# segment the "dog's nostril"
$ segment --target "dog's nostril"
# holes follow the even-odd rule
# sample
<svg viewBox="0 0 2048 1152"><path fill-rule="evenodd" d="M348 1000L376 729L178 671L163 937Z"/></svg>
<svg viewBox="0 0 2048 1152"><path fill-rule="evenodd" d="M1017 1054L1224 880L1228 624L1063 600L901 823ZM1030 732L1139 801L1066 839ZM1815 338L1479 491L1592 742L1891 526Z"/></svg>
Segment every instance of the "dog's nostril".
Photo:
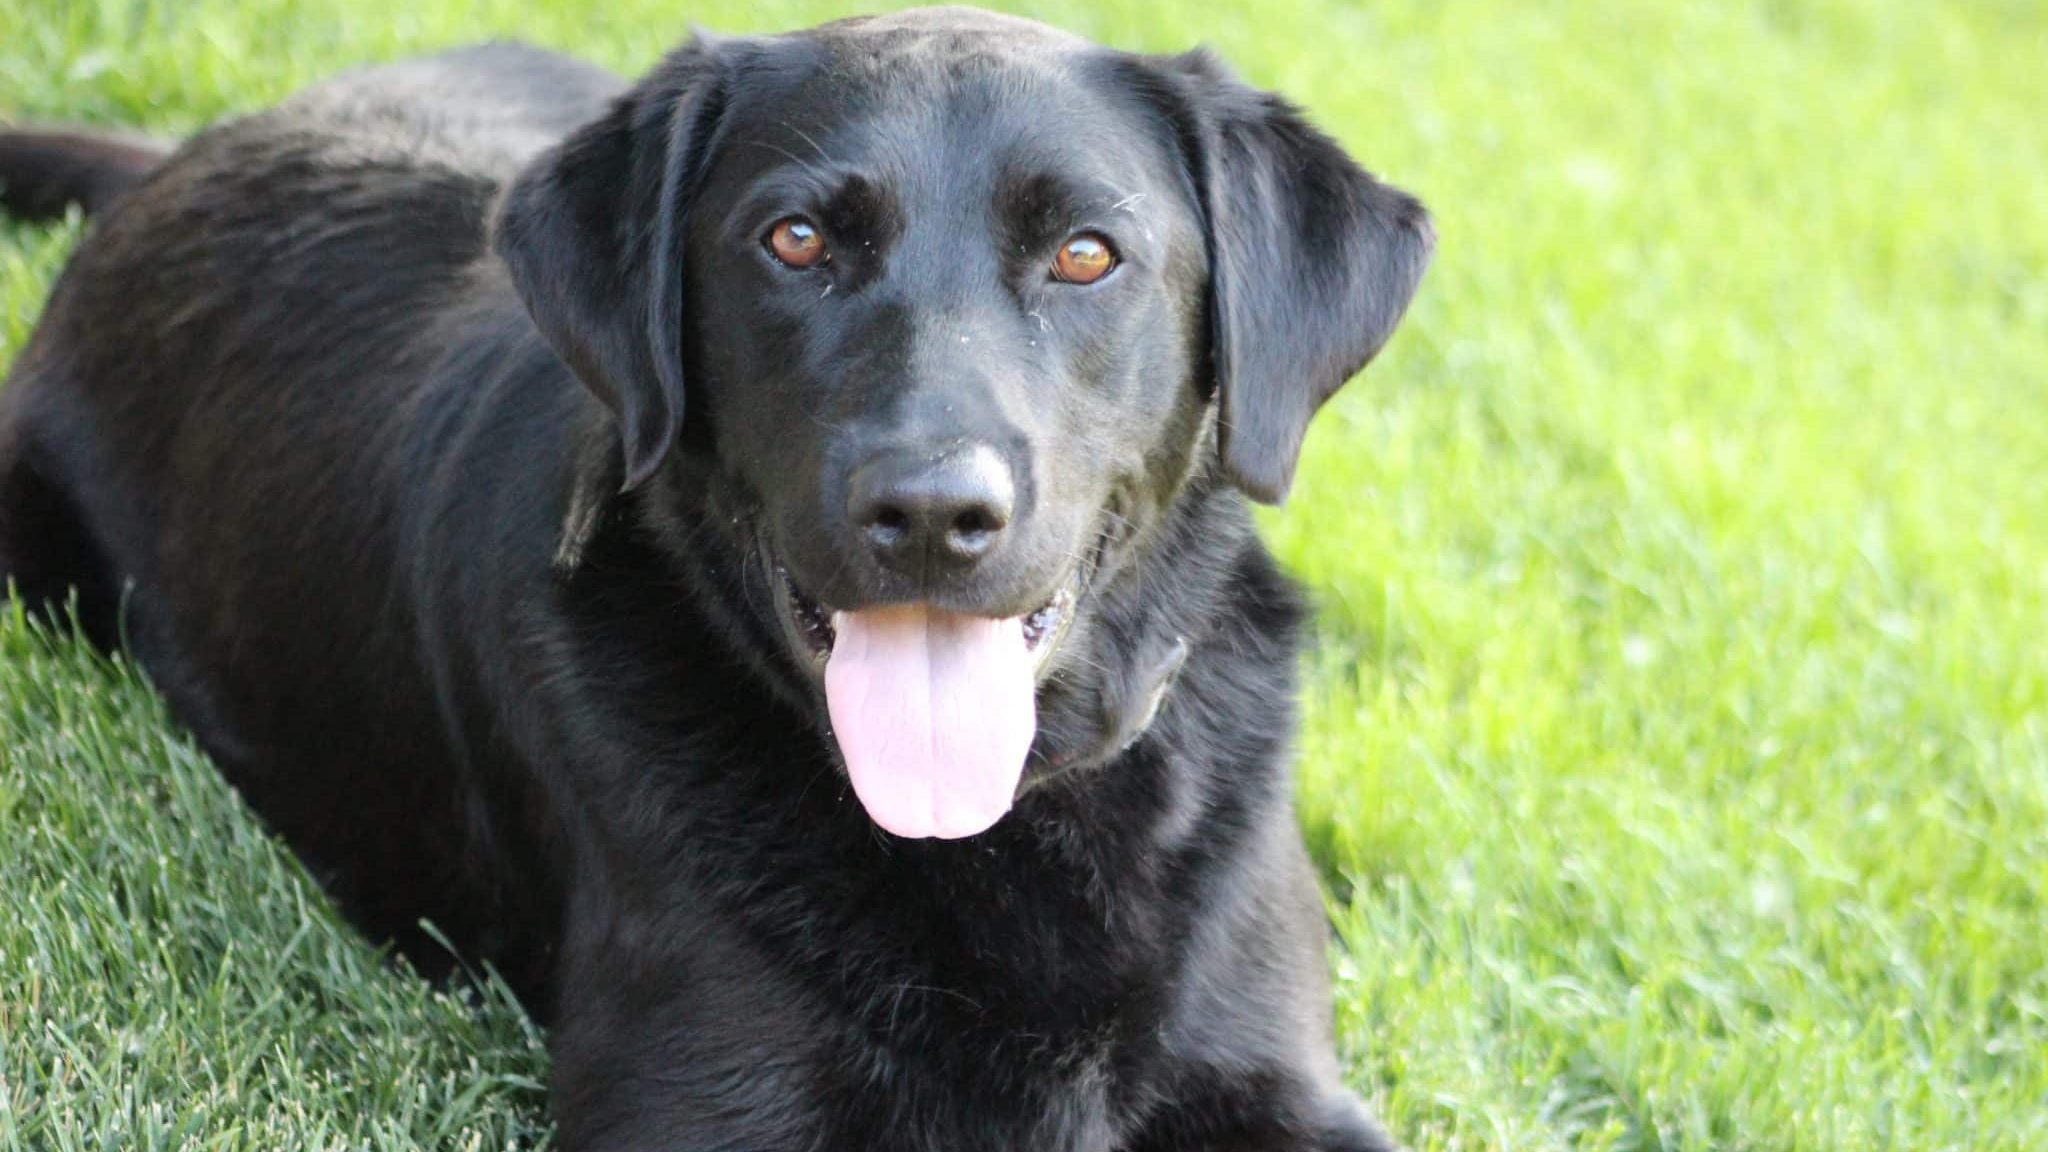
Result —
<svg viewBox="0 0 2048 1152"><path fill-rule="evenodd" d="M1004 518L984 508L970 508L955 515L946 531L943 546L951 554L963 560L977 559L991 548L1004 525Z"/></svg>
<svg viewBox="0 0 2048 1152"><path fill-rule="evenodd" d="M981 509L968 509L958 514L954 519L951 530L955 536L972 537L984 536L994 531L997 527L993 516Z"/></svg>
<svg viewBox="0 0 2048 1152"><path fill-rule="evenodd" d="M905 512L893 506L886 506L879 509L874 513L870 528L892 535L905 531L909 526L909 518Z"/></svg>

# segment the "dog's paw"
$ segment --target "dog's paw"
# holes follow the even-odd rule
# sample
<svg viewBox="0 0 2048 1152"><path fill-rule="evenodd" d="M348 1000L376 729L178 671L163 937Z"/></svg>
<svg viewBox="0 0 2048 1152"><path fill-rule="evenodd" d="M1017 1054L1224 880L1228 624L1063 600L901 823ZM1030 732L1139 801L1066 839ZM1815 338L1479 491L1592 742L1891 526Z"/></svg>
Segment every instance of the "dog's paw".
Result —
<svg viewBox="0 0 2048 1152"><path fill-rule="evenodd" d="M1318 1125L1319 1152L1396 1152L1397 1146L1356 1098L1347 1094L1326 1098Z"/></svg>

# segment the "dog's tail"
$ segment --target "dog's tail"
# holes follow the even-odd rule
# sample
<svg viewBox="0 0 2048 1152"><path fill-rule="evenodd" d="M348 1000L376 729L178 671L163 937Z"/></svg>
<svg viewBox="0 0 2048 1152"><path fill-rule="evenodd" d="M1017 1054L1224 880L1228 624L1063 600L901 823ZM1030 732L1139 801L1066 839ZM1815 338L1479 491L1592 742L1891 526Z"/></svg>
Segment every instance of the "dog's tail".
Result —
<svg viewBox="0 0 2048 1152"><path fill-rule="evenodd" d="M23 129L0 127L0 209L20 220L60 219L73 203L89 216L100 214L152 171L170 152L170 145L140 137L68 129Z"/></svg>

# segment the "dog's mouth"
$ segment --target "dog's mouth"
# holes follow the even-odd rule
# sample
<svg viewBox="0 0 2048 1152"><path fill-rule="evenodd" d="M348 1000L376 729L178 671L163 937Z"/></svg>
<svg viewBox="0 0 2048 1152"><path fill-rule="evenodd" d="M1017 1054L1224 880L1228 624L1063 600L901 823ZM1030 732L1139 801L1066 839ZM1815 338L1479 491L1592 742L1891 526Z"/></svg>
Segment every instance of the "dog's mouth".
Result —
<svg viewBox="0 0 2048 1152"><path fill-rule="evenodd" d="M1073 622L1094 568L1094 559L1075 567L1041 606L1021 616L990 618L951 611L923 602L834 611L805 593L784 568L767 557L780 622L792 650L823 686L833 736L856 793L875 825L900 837L958 839L984 832L1009 812L1036 732L1036 691Z"/></svg>
<svg viewBox="0 0 2048 1152"><path fill-rule="evenodd" d="M829 609L803 592L782 565L771 563L778 613L788 642L815 677L823 678L839 634L834 619L848 614ZM1040 607L1018 619L1025 643L1032 656L1034 678L1042 678L1070 625L1088 574L1085 567L1074 568L1057 592Z"/></svg>

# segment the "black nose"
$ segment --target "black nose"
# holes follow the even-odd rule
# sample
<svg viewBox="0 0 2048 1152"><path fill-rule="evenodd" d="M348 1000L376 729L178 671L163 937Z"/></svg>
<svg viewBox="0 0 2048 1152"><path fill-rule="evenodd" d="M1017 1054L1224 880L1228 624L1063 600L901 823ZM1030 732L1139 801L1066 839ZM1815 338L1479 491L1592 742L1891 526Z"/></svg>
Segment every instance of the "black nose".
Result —
<svg viewBox="0 0 2048 1152"><path fill-rule="evenodd" d="M1014 484L1008 467L993 449L979 446L939 453L924 451L890 451L869 460L852 473L847 510L854 530L883 565L921 578L938 569L969 567L995 548L1010 522L1014 504Z"/></svg>

